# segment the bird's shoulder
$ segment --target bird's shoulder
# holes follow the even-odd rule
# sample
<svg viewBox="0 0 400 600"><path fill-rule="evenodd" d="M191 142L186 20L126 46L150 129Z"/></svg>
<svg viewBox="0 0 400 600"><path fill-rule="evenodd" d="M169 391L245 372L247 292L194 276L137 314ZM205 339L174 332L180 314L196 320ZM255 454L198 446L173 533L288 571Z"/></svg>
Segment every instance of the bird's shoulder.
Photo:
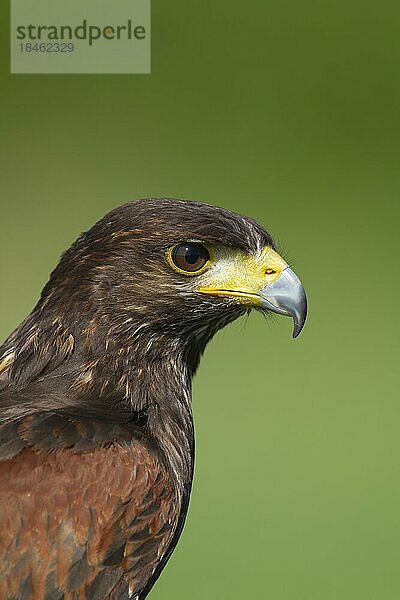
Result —
<svg viewBox="0 0 400 600"><path fill-rule="evenodd" d="M1 571L6 575L0 582L0 597L55 598L72 599L79 590L80 598L127 598L128 585L131 593L136 594L145 586L171 542L181 510L179 498L172 480L138 422L113 422L104 418L50 411L27 414L21 411L0 422L0 504L3 508L0 514L0 551Z"/></svg>

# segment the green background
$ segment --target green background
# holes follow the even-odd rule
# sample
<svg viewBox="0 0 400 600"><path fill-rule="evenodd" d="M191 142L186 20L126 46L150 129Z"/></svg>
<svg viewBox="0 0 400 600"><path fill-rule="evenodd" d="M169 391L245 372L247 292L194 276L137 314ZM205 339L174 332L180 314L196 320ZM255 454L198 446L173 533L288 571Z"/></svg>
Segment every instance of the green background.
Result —
<svg viewBox="0 0 400 600"><path fill-rule="evenodd" d="M299 340L292 341L290 320L277 318L272 325L255 314L222 331L208 348L193 388L197 439L196 477L188 521L180 544L150 597L155 600L270 598L275 600L346 599L398 599L400 595L400 456L397 347L399 279L397 256L399 212L400 8L398 1L256 1L249 3L220 1L154 0L152 12L152 75L77 75L63 76L9 75L8 8L2 3L1 100L1 260L0 333L4 338L30 310L60 253L84 230L111 208L136 197L164 195L198 199L240 211L258 219L279 239L309 293L309 319Z"/></svg>

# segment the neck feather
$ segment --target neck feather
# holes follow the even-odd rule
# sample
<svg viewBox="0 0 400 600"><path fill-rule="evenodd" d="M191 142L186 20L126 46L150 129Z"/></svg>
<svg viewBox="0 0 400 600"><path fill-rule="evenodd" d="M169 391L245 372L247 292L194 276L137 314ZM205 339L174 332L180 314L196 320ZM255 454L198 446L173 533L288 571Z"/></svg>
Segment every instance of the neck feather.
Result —
<svg viewBox="0 0 400 600"><path fill-rule="evenodd" d="M190 486L193 468L193 428L191 406L191 379L201 351L191 348L192 338L185 342L163 331L157 335L134 323L104 328L98 322L90 321L78 326L68 326L61 316L38 314L34 311L0 347L0 404L5 415L9 412L10 418L36 413L60 410L64 412L87 413L94 418L104 418L118 421L131 420L136 413L150 439L157 445L163 458L172 472L182 492Z"/></svg>

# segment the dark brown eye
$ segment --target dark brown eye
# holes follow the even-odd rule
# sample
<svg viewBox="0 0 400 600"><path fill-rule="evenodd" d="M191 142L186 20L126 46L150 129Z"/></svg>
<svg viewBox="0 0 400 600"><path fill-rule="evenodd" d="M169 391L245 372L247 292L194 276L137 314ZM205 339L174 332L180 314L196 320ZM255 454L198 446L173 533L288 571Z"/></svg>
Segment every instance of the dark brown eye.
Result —
<svg viewBox="0 0 400 600"><path fill-rule="evenodd" d="M171 252L171 260L174 266L178 268L179 270L187 273L194 274L202 269L210 259L209 253L206 247L199 243L192 242L189 242L176 245Z"/></svg>

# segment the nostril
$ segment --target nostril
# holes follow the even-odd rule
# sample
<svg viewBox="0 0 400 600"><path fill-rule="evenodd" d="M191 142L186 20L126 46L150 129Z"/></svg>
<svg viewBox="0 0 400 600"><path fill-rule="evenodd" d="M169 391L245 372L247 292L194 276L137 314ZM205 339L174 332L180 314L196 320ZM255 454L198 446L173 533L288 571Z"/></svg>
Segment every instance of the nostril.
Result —
<svg viewBox="0 0 400 600"><path fill-rule="evenodd" d="M267 268L265 271L266 276L267 275L271 275L276 273L276 270L275 270L271 268Z"/></svg>

